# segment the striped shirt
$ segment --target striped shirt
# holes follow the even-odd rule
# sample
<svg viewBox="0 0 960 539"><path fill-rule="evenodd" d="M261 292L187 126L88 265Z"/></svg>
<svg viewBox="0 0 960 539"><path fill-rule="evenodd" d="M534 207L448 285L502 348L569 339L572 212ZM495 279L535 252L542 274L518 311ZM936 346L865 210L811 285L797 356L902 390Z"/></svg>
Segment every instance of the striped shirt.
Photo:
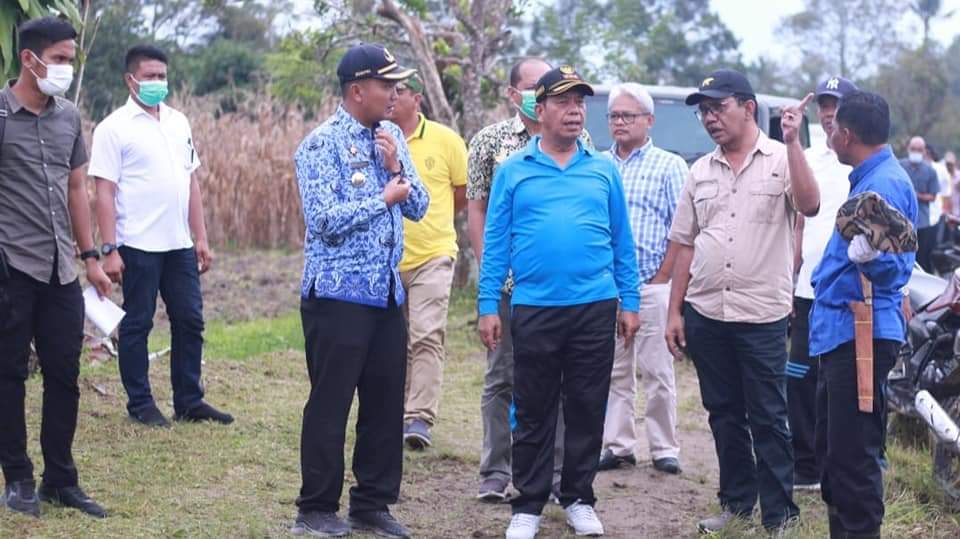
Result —
<svg viewBox="0 0 960 539"><path fill-rule="evenodd" d="M683 186L688 174L686 162L677 155L654 146L649 137L644 145L636 149L625 159L618 158L616 144L606 153L618 167L622 177L632 231L636 245L640 284L646 283L658 272L666 253L670 228Z"/></svg>

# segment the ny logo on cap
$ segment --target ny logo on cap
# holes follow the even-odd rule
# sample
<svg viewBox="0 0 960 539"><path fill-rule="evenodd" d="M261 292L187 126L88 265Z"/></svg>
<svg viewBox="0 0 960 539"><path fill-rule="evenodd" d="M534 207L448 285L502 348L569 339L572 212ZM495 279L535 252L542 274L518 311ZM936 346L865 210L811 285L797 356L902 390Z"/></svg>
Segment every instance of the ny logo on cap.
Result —
<svg viewBox="0 0 960 539"><path fill-rule="evenodd" d="M395 60L394 56L385 48L384 49L384 55L385 59L389 62L394 62Z"/></svg>
<svg viewBox="0 0 960 539"><path fill-rule="evenodd" d="M831 90L835 90L838 89L839 83L839 79L835 77L829 80L826 84L826 88Z"/></svg>
<svg viewBox="0 0 960 539"><path fill-rule="evenodd" d="M701 87L705 87L710 86L714 80L714 78L712 77L707 77L703 81L702 80Z"/></svg>

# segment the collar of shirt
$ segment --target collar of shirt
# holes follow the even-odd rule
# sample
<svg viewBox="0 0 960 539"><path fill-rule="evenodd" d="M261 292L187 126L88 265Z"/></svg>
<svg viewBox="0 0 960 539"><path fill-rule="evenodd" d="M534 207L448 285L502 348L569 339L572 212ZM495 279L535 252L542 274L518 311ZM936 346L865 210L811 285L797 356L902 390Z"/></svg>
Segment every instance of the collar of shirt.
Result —
<svg viewBox="0 0 960 539"><path fill-rule="evenodd" d="M540 145L543 136L535 135L531 140L520 152L524 160L530 160L557 168L562 171L569 169L578 163L581 159L592 156L593 152L583 144L580 138L576 139L577 150L573 157L569 160L565 167L559 167L552 157L541 150Z"/></svg>
<svg viewBox="0 0 960 539"><path fill-rule="evenodd" d="M510 129L513 134L520 134L526 132L526 127L521 118L519 113L515 113L510 122Z"/></svg>
<svg viewBox="0 0 960 539"><path fill-rule="evenodd" d="M851 183L851 187L855 187L861 180L867 176L880 164L889 159L893 158L893 154L889 146L886 146L865 160L851 171L849 178Z"/></svg>
<svg viewBox="0 0 960 539"><path fill-rule="evenodd" d="M21 102L20 103L12 89L12 87L16 80L11 80L4 90L7 101L7 105L11 114L15 114L25 108ZM56 97L49 97L46 105L39 116L45 116L55 109L62 109L62 105L58 101ZM32 114L32 111L26 110Z"/></svg>
<svg viewBox="0 0 960 539"><path fill-rule="evenodd" d="M755 155L758 152L768 156L773 154L775 150L775 144L763 131L758 128L758 135L753 148L747 157ZM730 167L729 163L726 158L722 147L718 145L711 155L711 159L722 163ZM745 169L751 159L747 159L741 170Z"/></svg>
<svg viewBox="0 0 960 539"><path fill-rule="evenodd" d="M132 96L129 96L124 106L124 110L128 113L129 117L133 118L139 115L144 115L150 118L154 118L149 112L142 107L134 100ZM158 117L161 119L166 119L169 115L169 107L163 103L158 104Z"/></svg>
<svg viewBox="0 0 960 539"><path fill-rule="evenodd" d="M419 118L418 125L412 134L405 139L409 142L415 138L419 139L423 139L427 122L425 116L420 112L418 115Z"/></svg>
<svg viewBox="0 0 960 539"><path fill-rule="evenodd" d="M333 124L344 129L350 134L356 136L361 136L367 133L372 139L372 132L371 128L367 127L362 124L346 110L341 103L337 108L336 112L334 116Z"/></svg>
<svg viewBox="0 0 960 539"><path fill-rule="evenodd" d="M652 137L648 136L646 142L639 147L634 149L625 159L621 159L618 154L618 146L615 142L609 151L609 153L616 164L621 165L628 163L635 158L642 159L653 145Z"/></svg>

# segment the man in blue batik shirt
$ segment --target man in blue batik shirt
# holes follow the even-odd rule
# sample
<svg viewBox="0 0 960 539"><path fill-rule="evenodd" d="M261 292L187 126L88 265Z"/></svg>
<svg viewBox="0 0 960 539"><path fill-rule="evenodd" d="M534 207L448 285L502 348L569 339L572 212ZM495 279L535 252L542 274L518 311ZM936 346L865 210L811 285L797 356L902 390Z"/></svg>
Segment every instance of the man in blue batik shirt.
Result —
<svg viewBox="0 0 960 539"><path fill-rule="evenodd" d="M337 68L343 102L334 115L306 137L294 156L306 227L304 271L301 294L301 313L311 391L304 410L301 444L302 488L296 501L299 511L292 533L335 537L349 534L352 527L388 537L408 537L410 532L393 518L386 506L397 501L402 475L402 437L407 328L400 307L405 298L398 271L403 249L403 216L417 222L425 215L430 200L417 175L400 128L385 121L397 100L396 83L411 76L415 70L401 68L390 53L380 45L362 44L348 49ZM344 446L346 425L355 390L360 400L353 470L358 484L350 490L349 525L337 517L344 476Z"/></svg>
<svg viewBox="0 0 960 539"><path fill-rule="evenodd" d="M904 338L904 321L901 309L901 290L910 277L915 258L915 253L891 254L875 250L862 234L847 242L835 230L812 277L815 298L810 317L809 351L811 356L819 356L820 364L817 403L816 445L824 468L821 480L822 497L828 506L831 537L879 538L884 509L880 453L884 437L882 383L895 362L898 349ZM858 91L847 94L840 100L835 120L837 125L830 138L830 143L840 162L855 167L849 176L851 198L867 191L873 192L915 224L918 216L917 200L909 178L887 145L890 125L888 105L881 96ZM849 303L864 300L860 277L861 272L871 283L873 291L874 365L874 409L872 413L858 412L854 316Z"/></svg>

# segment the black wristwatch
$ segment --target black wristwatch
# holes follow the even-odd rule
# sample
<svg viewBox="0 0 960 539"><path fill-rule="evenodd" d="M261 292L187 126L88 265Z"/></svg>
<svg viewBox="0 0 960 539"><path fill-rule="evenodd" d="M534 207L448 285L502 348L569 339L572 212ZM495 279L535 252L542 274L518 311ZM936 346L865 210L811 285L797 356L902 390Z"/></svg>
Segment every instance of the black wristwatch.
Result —
<svg viewBox="0 0 960 539"><path fill-rule="evenodd" d="M103 256L107 256L113 252L117 249L117 245L110 243L104 243L101 248L100 252Z"/></svg>
<svg viewBox="0 0 960 539"><path fill-rule="evenodd" d="M90 258L94 258L98 260L100 259L100 254L95 247L89 250L80 253L80 259L84 261Z"/></svg>

